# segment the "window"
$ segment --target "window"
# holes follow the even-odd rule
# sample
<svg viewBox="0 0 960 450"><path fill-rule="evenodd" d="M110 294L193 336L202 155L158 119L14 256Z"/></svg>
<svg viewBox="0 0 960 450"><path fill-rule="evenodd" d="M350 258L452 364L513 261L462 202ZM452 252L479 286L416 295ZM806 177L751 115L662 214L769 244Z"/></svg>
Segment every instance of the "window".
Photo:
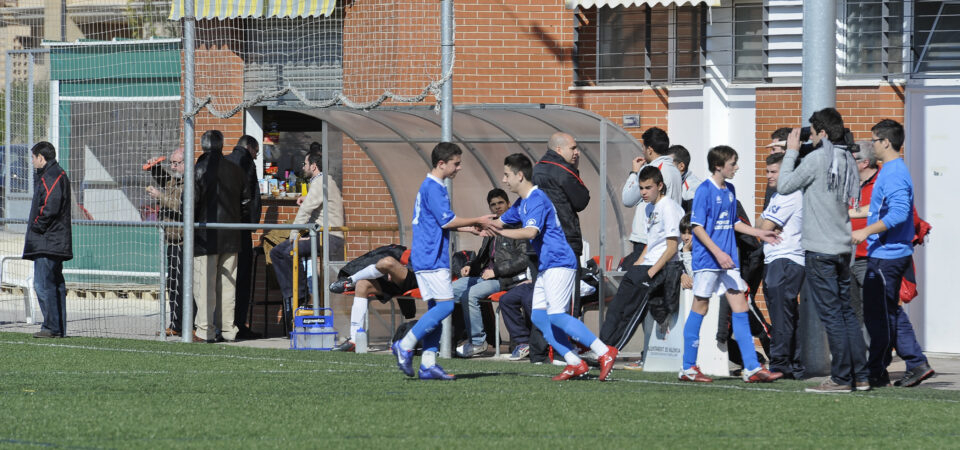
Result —
<svg viewBox="0 0 960 450"><path fill-rule="evenodd" d="M957 2L937 1L916 1L914 5L912 53L914 59L912 71L916 73L933 74L955 74L960 72L960 6Z"/></svg>
<svg viewBox="0 0 960 450"><path fill-rule="evenodd" d="M575 80L578 85L621 83L700 83L703 78L705 27L705 9L700 4L680 6L603 7L580 11L577 16L579 23L576 30Z"/></svg>
<svg viewBox="0 0 960 450"><path fill-rule="evenodd" d="M904 12L902 0L893 1L883 0L847 0L844 5L843 19L844 23L843 31L839 37L842 53L840 62L845 75L854 77L859 76L894 75L903 73L903 22Z"/></svg>
<svg viewBox="0 0 960 450"><path fill-rule="evenodd" d="M264 91L274 91L286 86L294 86L310 100L316 101L329 99L343 87L342 71L343 48L342 43L342 15L336 13L330 17L278 18L257 18L245 20L244 91L247 100ZM291 92L278 99L268 99L265 104L296 104L300 102Z"/></svg>
<svg viewBox="0 0 960 450"><path fill-rule="evenodd" d="M734 79L739 80L759 80L764 78L764 45L763 41L764 31L764 13L762 1L737 1L734 6Z"/></svg>

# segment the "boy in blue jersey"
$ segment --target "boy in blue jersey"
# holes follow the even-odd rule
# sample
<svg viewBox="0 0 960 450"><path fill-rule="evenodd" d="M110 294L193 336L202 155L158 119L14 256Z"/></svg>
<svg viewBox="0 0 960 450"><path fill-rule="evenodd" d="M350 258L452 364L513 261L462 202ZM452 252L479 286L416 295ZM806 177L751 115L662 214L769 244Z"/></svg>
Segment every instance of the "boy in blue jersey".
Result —
<svg viewBox="0 0 960 450"><path fill-rule="evenodd" d="M512 192L516 193L521 197L499 219L493 222L494 232L511 239L529 239L539 258L538 276L534 285L531 319L557 353L563 356L567 365L562 373L552 378L557 382L586 374L589 370L589 366L572 351L568 336L589 347L597 354L600 367L599 381L605 381L612 369L618 352L616 348L606 345L591 332L584 324L566 312L573 293L577 264L576 256L567 241L553 204L544 192L532 183L533 166L529 158L522 154L516 153L505 158L503 181ZM503 224L522 224L520 229L504 229Z"/></svg>
<svg viewBox="0 0 960 450"><path fill-rule="evenodd" d="M419 374L421 380L453 380L454 376L445 372L435 361L441 334L439 323L452 313L454 308L450 269L449 242L449 230L470 231L467 227L488 228L494 215L489 215L472 218L457 218L451 209L448 193L444 185L445 179L454 177L461 169L461 150L456 144L444 142L437 145L432 152L433 168L421 185L416 199L412 223L412 239L410 263L415 273L422 300L436 302L402 339L393 343L391 349L397 360L398 368L408 376L414 376L412 364L413 349L418 341L423 341L423 350Z"/></svg>
<svg viewBox="0 0 960 450"><path fill-rule="evenodd" d="M709 298L714 294L725 295L732 311L733 332L743 359L742 379L746 382L771 382L781 377L783 373L772 373L761 366L757 359L749 323L748 306L744 293L746 285L740 276L735 231L754 236L768 243L775 244L779 241L775 232L755 228L740 222L738 218L734 185L725 181L732 178L738 169L736 151L727 145L710 148L706 159L713 174L698 187L694 197L691 219L693 229L692 266L694 273L694 301L684 328L684 341L683 364L679 377L681 381L712 382L696 365L701 324L709 305Z"/></svg>
<svg viewBox="0 0 960 450"><path fill-rule="evenodd" d="M894 384L911 388L934 374L916 339L912 325L899 303L901 282L906 271L911 268L915 232L913 218L913 184L909 171L899 153L904 139L904 128L897 122L886 118L871 129L874 152L883 163L882 169L877 176L870 200L867 227L852 232L852 242L858 244L866 239L868 247L867 269L863 284L863 301L864 323L870 335L869 356L867 362L870 386L883 387L889 385L888 367L891 362L892 345L896 344L897 354L906 362L906 374Z"/></svg>

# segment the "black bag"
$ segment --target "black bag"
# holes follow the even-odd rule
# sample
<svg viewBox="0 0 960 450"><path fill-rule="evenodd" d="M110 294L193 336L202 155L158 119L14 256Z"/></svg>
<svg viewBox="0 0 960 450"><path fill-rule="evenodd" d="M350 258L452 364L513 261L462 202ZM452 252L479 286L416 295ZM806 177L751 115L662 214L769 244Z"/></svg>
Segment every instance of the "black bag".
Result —
<svg viewBox="0 0 960 450"><path fill-rule="evenodd" d="M394 334L391 342L396 342L404 338L417 322L417 320L411 320L413 321L402 322L397 328ZM414 349L414 354L418 354L422 353L422 343L418 341Z"/></svg>

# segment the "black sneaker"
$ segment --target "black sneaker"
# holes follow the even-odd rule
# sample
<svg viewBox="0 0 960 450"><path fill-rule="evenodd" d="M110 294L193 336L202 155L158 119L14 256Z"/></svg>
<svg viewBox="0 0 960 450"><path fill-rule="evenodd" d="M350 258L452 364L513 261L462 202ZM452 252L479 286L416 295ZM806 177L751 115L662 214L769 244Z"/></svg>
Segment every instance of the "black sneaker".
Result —
<svg viewBox="0 0 960 450"><path fill-rule="evenodd" d="M346 291L351 291L355 289L355 285L348 276L347 278L340 279L330 284L329 287L330 292L334 293L341 294Z"/></svg>
<svg viewBox="0 0 960 450"><path fill-rule="evenodd" d="M913 387L918 385L923 381L935 375L935 371L926 363L905 372L904 377L894 383L894 386L903 387Z"/></svg>
<svg viewBox="0 0 960 450"><path fill-rule="evenodd" d="M340 345L336 346L331 349L332 351L349 352L355 352L355 345L353 341L348 339L348 340L343 341Z"/></svg>

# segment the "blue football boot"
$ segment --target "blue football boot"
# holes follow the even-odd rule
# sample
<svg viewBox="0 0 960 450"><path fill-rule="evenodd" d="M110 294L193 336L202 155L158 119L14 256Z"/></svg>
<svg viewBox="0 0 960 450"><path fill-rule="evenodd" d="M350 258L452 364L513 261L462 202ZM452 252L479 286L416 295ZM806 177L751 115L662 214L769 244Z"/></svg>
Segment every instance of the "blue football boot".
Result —
<svg viewBox="0 0 960 450"><path fill-rule="evenodd" d="M434 365L428 368L421 365L419 369L419 379L424 380L455 380L455 376L444 371L442 367L438 365Z"/></svg>
<svg viewBox="0 0 960 450"><path fill-rule="evenodd" d="M397 360L397 367L409 377L413 377L414 373L412 365L413 350L409 351L403 350L400 346L400 341L396 341L391 346L392 351Z"/></svg>

